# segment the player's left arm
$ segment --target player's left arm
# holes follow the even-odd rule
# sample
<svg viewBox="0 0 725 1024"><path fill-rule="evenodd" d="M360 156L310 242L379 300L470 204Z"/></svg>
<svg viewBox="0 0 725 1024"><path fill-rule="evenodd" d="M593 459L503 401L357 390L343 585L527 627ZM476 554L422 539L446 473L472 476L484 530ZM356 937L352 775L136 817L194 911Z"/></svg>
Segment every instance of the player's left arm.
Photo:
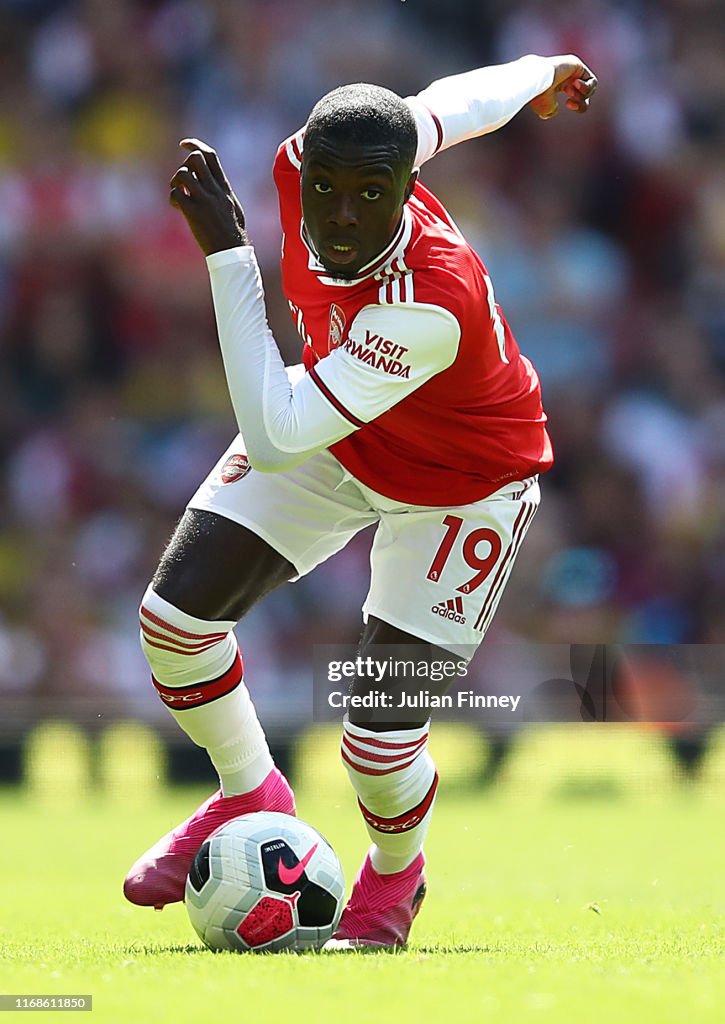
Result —
<svg viewBox="0 0 725 1024"><path fill-rule="evenodd" d="M440 151L461 142L495 131L507 123L528 103L541 119L548 119L557 114L560 94L564 94L566 108L580 114L586 111L597 86L596 76L576 55L553 56L528 55L510 63L486 67L437 80L414 97L408 97L407 101L416 118L419 140L416 162L418 166Z"/></svg>

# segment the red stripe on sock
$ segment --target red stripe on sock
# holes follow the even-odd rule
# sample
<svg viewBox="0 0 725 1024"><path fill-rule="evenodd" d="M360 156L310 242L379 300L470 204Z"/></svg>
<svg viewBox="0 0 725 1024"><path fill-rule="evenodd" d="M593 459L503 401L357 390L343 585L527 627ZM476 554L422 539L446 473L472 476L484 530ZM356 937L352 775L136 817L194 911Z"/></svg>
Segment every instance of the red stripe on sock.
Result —
<svg viewBox="0 0 725 1024"><path fill-rule="evenodd" d="M400 771L410 766L416 760L417 754L408 761L403 764L393 767L380 769L372 768L357 764L347 754L344 748L341 751L342 759L356 771L367 775L380 776L390 774L397 771Z"/></svg>
<svg viewBox="0 0 725 1024"><path fill-rule="evenodd" d="M351 754L374 763L389 763L403 759L409 755L413 755L419 752L421 747L425 745L427 737L425 737L404 751L388 755L371 752L351 744L348 734L343 734L342 744Z"/></svg>
<svg viewBox="0 0 725 1024"><path fill-rule="evenodd" d="M192 643L182 641L151 629L141 621L140 624L143 635L146 640L150 637L175 645L181 653L195 653L196 651L203 650L222 642L216 638Z"/></svg>
<svg viewBox="0 0 725 1024"><path fill-rule="evenodd" d="M192 640L221 639L227 635L227 632L208 633L202 634L189 632L181 629L169 623L142 606L140 610L142 616L146 618L155 625L165 629L182 638Z"/></svg>
<svg viewBox="0 0 725 1024"><path fill-rule="evenodd" d="M345 736L357 743L363 743L367 745L393 750L394 749L405 749L409 748L413 745L413 741L405 742L393 742L372 738L358 736L354 733L345 728ZM427 731L420 741L415 742L421 742L427 740L429 734Z"/></svg>
<svg viewBox="0 0 725 1024"><path fill-rule="evenodd" d="M419 825L431 807L436 793L438 782L437 772L428 791L420 803L413 808L397 816L388 818L377 815L372 812L358 798L358 803L362 814L366 822L376 830L388 834L396 834L406 832Z"/></svg>
<svg viewBox="0 0 725 1024"><path fill-rule="evenodd" d="M146 639L145 640L146 644L155 648L172 652L177 654L190 656L201 652L215 646L219 641L215 640L210 642L198 650L193 651L185 650L179 647L162 644ZM174 642L171 640L170 644Z"/></svg>
<svg viewBox="0 0 725 1024"><path fill-rule="evenodd" d="M185 687L170 687L163 684L152 676L152 682L164 703L172 710L179 711L201 706L226 695L231 692L241 683L243 676L243 663L240 653L237 651L234 661L229 669L221 676L216 679Z"/></svg>

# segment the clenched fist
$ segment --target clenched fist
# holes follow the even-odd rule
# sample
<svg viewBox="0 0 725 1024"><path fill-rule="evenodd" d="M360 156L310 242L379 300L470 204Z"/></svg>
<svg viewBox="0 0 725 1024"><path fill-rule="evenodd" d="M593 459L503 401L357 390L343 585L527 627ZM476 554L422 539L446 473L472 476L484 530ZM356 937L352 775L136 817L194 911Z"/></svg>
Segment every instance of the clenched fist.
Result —
<svg viewBox="0 0 725 1024"><path fill-rule="evenodd" d="M549 57L554 66L554 78L551 86L544 92L530 101L530 105L541 119L548 119L558 114L558 96L560 92L566 95L566 107L574 112L583 113L588 109L590 100L596 89L598 83L595 75L577 56L571 55Z"/></svg>

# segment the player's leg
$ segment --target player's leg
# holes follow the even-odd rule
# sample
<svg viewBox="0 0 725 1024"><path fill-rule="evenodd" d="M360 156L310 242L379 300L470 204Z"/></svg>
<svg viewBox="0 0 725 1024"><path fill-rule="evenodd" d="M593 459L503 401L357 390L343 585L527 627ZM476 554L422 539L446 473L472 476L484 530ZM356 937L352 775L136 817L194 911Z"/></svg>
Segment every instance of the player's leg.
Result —
<svg viewBox="0 0 725 1024"><path fill-rule="evenodd" d="M410 645L417 645L418 660L454 662L471 658L481 640L498 604L520 546L540 501L537 481L508 485L491 498L459 509L407 509L403 516L398 508L381 509L381 522L373 547L371 588L365 606L367 622L362 649L384 644L394 659L410 657ZM335 938L357 944L395 945L404 943L425 891L423 872L423 842L431 819L438 778L427 747L429 725L426 714L408 708L402 721L378 721L369 710L353 709L343 725L342 754L372 843ZM370 683L358 678L354 686L363 689Z"/></svg>
<svg viewBox="0 0 725 1024"><path fill-rule="evenodd" d="M243 677L243 660L232 628L258 599L297 573L292 563L245 526L206 510L188 509L177 527L140 607L141 645L151 669L153 685L178 724L196 744L206 749L219 776L224 797L250 792L263 782L274 766Z"/></svg>
<svg viewBox="0 0 725 1024"><path fill-rule="evenodd" d="M133 865L123 887L128 900L137 904L160 906L183 899L185 879L195 853L213 829L236 816L265 809L294 814L294 798L287 780L275 766L243 676L243 662L232 627L260 597L296 574L295 567L265 541L243 526L209 511L188 509L177 527L143 599L140 611L141 644L151 669L153 685L178 724L196 744L206 749L220 779L221 788L192 815L160 840Z"/></svg>
<svg viewBox="0 0 725 1024"><path fill-rule="evenodd" d="M425 894L423 843L431 818L439 776L428 748L429 719L425 709L397 713L381 722L374 709L352 708L343 723L342 755L372 844L353 885L351 896L329 949L349 945L404 945ZM383 660L426 662L455 661L450 652L371 615L364 629L360 649L361 657ZM358 676L350 692L361 697L371 690L371 680ZM387 687L397 703L398 686ZM442 694L451 682L433 688ZM381 690L381 683L374 683L372 688Z"/></svg>
<svg viewBox="0 0 725 1024"><path fill-rule="evenodd" d="M242 813L268 809L294 813L294 802L288 783L275 767L243 678L242 661L232 627L258 599L282 582L303 574L345 545L352 535L378 518L354 486L347 483L340 465L326 452L285 474L266 475L248 471L238 438L196 493L178 527L145 594L140 612L142 645L152 671L153 684L174 718L195 743L206 748L220 777L222 789L139 859L126 879L125 893L132 902L158 906L183 898L184 880L195 852L213 828Z"/></svg>

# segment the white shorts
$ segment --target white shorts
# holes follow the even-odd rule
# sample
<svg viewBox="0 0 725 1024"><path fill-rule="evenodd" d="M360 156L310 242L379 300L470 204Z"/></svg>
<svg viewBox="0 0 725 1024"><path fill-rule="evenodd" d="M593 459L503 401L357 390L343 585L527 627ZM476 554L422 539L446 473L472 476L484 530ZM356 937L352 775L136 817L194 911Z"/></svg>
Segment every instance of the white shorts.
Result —
<svg viewBox="0 0 725 1024"><path fill-rule="evenodd" d="M299 578L343 548L354 535L371 524L377 525L371 552L371 584L362 610L365 622L370 615L465 658L470 658L483 637L499 602L521 544L540 502L538 477L509 483L492 495L469 505L449 507L407 505L376 493L351 475L327 449L286 473L265 474L249 469L242 439L238 435L188 503L189 508L208 510L244 525L267 542L295 566Z"/></svg>

